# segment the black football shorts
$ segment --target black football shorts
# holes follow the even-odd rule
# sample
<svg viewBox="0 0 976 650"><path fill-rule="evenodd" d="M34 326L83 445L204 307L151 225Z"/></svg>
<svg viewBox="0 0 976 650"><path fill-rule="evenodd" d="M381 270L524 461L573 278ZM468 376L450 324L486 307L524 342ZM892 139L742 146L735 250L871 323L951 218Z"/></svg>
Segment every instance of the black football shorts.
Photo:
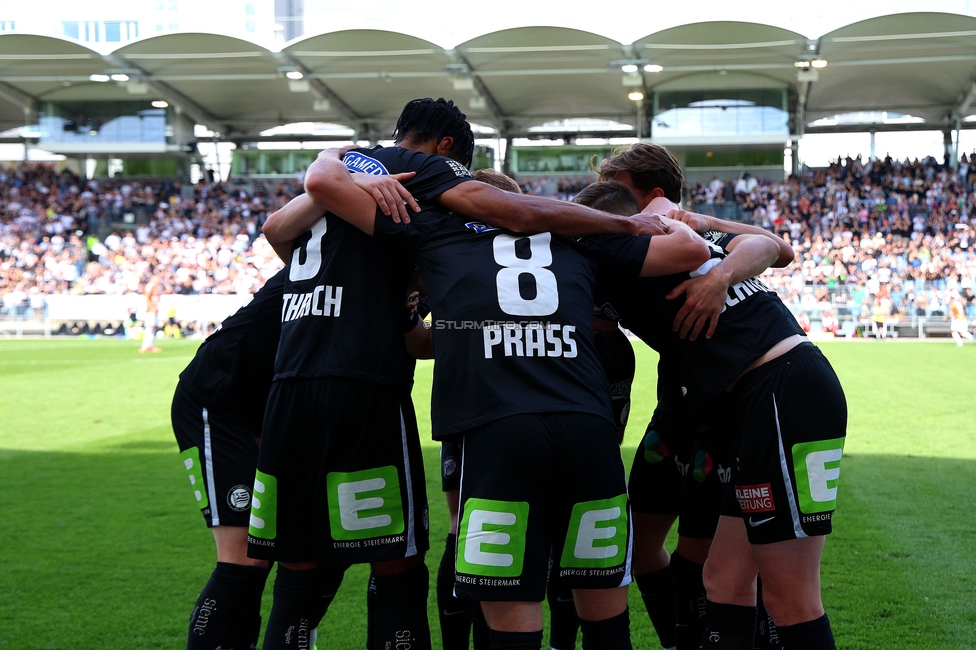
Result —
<svg viewBox="0 0 976 650"><path fill-rule="evenodd" d="M460 490L461 472L462 446L460 439L449 441L442 441L440 453L442 491L446 492Z"/></svg>
<svg viewBox="0 0 976 650"><path fill-rule="evenodd" d="M344 565L404 558L424 553L429 547L428 514L422 457L412 401L390 387L357 380L315 379L288 379L272 383L255 480L248 541L250 557L288 562L318 561L322 565Z"/></svg>
<svg viewBox="0 0 976 650"><path fill-rule="evenodd" d="M567 588L613 588L630 583L631 527L625 477L613 423L600 417L582 413L512 415L464 433L455 592L458 597L491 601L541 601L545 597L550 551L554 561L553 572Z"/></svg>
<svg viewBox="0 0 976 650"><path fill-rule="evenodd" d="M820 350L810 343L803 343L783 355L749 372L738 381L732 393L735 409L735 456L739 459L722 507L722 515L740 516L745 520L750 543L761 544L829 534L836 502L842 453L846 436L847 408L845 395L836 374Z"/></svg>
<svg viewBox="0 0 976 650"><path fill-rule="evenodd" d="M171 409L172 425L194 498L208 526L232 526L245 527L249 523L251 495L258 455L258 437L261 431L260 423L235 421L232 414L213 411L196 401L184 386L177 385Z"/></svg>

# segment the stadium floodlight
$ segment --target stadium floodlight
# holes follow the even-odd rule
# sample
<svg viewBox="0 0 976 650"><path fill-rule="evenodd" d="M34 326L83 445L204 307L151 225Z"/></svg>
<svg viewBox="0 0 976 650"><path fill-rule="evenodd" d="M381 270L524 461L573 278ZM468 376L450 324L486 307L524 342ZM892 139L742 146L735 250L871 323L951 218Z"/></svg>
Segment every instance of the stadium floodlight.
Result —
<svg viewBox="0 0 976 650"><path fill-rule="evenodd" d="M129 81L129 77L127 74L117 73L110 76L111 80L118 82L124 82Z"/></svg>
<svg viewBox="0 0 976 650"><path fill-rule="evenodd" d="M165 108L169 106L168 102L164 100L155 100L151 102L151 104L154 108Z"/></svg>
<svg viewBox="0 0 976 650"><path fill-rule="evenodd" d="M648 64L643 67L645 72L654 73L658 73L663 71L663 66L656 64Z"/></svg>
<svg viewBox="0 0 976 650"><path fill-rule="evenodd" d="M794 66L797 68L802 69L806 69L810 67L810 61L804 60L799 60L794 62Z"/></svg>
<svg viewBox="0 0 976 650"><path fill-rule="evenodd" d="M285 75L288 79L295 80L300 80L304 78L304 74L299 70L290 70L285 73Z"/></svg>
<svg viewBox="0 0 976 650"><path fill-rule="evenodd" d="M101 74L92 74L88 77L90 81L97 82L101 83L108 82L110 79L109 75Z"/></svg>
<svg viewBox="0 0 976 650"><path fill-rule="evenodd" d="M638 66L634 64L624 64L621 68L622 72L627 73L636 73L638 70Z"/></svg>
<svg viewBox="0 0 976 650"><path fill-rule="evenodd" d="M628 98L632 101L636 102L640 101L644 99L644 93L637 91L635 91L628 94Z"/></svg>
<svg viewBox="0 0 976 650"><path fill-rule="evenodd" d="M811 63L812 67L818 69L822 69L828 66L828 62L824 59L814 59Z"/></svg>

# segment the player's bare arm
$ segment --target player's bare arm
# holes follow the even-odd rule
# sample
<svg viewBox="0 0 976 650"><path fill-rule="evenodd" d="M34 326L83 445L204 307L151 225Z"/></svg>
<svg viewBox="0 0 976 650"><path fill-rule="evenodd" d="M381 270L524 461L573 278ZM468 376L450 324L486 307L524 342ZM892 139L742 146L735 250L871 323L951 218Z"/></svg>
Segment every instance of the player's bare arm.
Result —
<svg viewBox="0 0 976 650"><path fill-rule="evenodd" d="M704 240L688 226L678 221L665 218L661 220L666 230L663 235L652 236L641 272L642 277L660 276L694 270L706 262L710 256L708 247Z"/></svg>
<svg viewBox="0 0 976 650"><path fill-rule="evenodd" d="M743 223L724 220L701 214L683 210L664 197L659 197L652 200L646 209L664 214L675 211L671 217L685 223L698 233L713 231L741 235L755 235L765 237L777 245L777 257L770 266L780 268L788 266L794 259L794 252L792 248L784 239L765 229Z"/></svg>
<svg viewBox="0 0 976 650"><path fill-rule="evenodd" d="M672 290L666 298L673 300L683 296L686 300L676 315L673 328L681 338L688 338L692 341L696 340L707 324L706 338L711 338L714 333L731 285L762 273L776 260L779 254L778 246L768 238L756 235L739 235L727 245L728 256L704 274L684 281Z"/></svg>
<svg viewBox="0 0 976 650"><path fill-rule="evenodd" d="M370 235L373 234L377 203L374 196L354 182L353 176L338 157L338 150L327 150L322 152L316 160L307 170L305 185L306 193L315 204L331 212Z"/></svg>
<svg viewBox="0 0 976 650"><path fill-rule="evenodd" d="M513 194L483 183L467 182L454 186L440 195L437 201L443 206L468 218L477 219L489 225L520 233L550 232L571 237L604 234L658 235L664 234L658 215L643 214L630 218L612 215L577 204L542 197Z"/></svg>
<svg viewBox="0 0 976 650"><path fill-rule="evenodd" d="M262 228L263 233L280 259L287 263L291 260L294 240L310 228L325 215L326 210L320 206L316 205L307 194L301 194L290 201L285 206L269 216Z"/></svg>

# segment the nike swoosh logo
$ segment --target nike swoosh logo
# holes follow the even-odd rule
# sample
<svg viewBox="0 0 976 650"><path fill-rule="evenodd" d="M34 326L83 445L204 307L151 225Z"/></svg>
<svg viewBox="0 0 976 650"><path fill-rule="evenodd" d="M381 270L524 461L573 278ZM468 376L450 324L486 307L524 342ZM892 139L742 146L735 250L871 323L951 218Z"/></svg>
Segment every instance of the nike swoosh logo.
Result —
<svg viewBox="0 0 976 650"><path fill-rule="evenodd" d="M748 523L751 527L755 527L773 520L775 516L757 521L753 521L751 517L748 519Z"/></svg>
<svg viewBox="0 0 976 650"><path fill-rule="evenodd" d="M556 602L562 603L573 602L573 598L571 597L565 598L567 597L556 597Z"/></svg>
<svg viewBox="0 0 976 650"><path fill-rule="evenodd" d="M470 610L461 610L453 611L443 610L442 612L444 616L451 616L461 614L470 613Z"/></svg>

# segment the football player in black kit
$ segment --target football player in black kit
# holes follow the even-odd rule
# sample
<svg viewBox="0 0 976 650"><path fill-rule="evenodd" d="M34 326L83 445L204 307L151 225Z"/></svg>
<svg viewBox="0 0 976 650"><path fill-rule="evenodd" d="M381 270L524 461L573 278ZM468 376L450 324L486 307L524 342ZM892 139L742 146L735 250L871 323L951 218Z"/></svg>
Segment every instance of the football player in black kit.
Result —
<svg viewBox="0 0 976 650"><path fill-rule="evenodd" d="M280 331L280 306L287 270L281 270L256 293L251 301L229 317L206 339L180 377L172 404L172 424L194 495L208 526L212 529L217 549L217 564L197 602L190 620L187 642L187 650L212 650L219 647L247 649L255 647L259 636L261 599L269 569L269 561L248 558L246 539L254 471L257 463L258 445Z"/></svg>
<svg viewBox="0 0 976 650"><path fill-rule="evenodd" d="M681 301L667 301L668 288L655 290L621 281L612 285L611 303L629 328L640 336L639 328L655 329L648 337L671 335L675 352L680 356L685 406L697 414L718 407L734 442L735 465L703 576L708 598L702 648L752 648L756 621L756 576L762 573L764 605L777 626L783 648L835 648L831 631L821 603L819 569L825 535L830 532L847 419L846 401L837 377L820 351L806 341L802 331L776 295L756 279L727 283L730 267L711 280L710 273L732 258L721 252L735 246L735 235L709 234L714 244L713 260L697 272L704 284L725 284L717 306L693 305L682 313ZM641 205L660 210L680 201L681 171L673 157L660 146L642 143L600 163L600 178L619 181L634 191ZM682 218L700 232L741 227L685 212ZM686 277L671 284L688 299L710 293ZM708 311L706 338L694 342L681 336L704 326L700 317Z"/></svg>
<svg viewBox="0 0 976 650"><path fill-rule="evenodd" d="M662 646L666 649L677 647L682 650L698 647L702 629L697 623L699 606L704 606L705 592L701 582L701 571L718 518L723 491L720 480L728 480L729 458L714 458L716 444L710 445L712 453L695 445L695 418L684 410L680 377L680 360L668 338L651 339L654 328L638 327L645 342L659 352L657 405L634 459L629 485L635 526L634 576ZM589 185L573 200L617 214L632 214L639 206L636 195L620 183L604 182ZM742 245L749 237L737 239L737 249L727 258L726 267L747 261L738 271L743 279L766 268L767 264L775 259L779 246L772 237L762 234L756 246ZM664 546L665 539L680 511L679 546L670 558ZM682 278L665 278L642 284L669 289ZM621 318L607 302L598 308L612 318ZM792 251L786 250L780 263L785 265ZM723 268L718 268L715 277L722 276Z"/></svg>
<svg viewBox="0 0 976 650"><path fill-rule="evenodd" d="M309 169L305 187L315 200L379 238L416 252L433 310L435 366L432 418L435 439L464 436L456 592L482 601L494 648L539 648L542 640L541 608L551 547L559 558L556 569L573 589L587 648L630 648L625 596L629 575L629 528L626 491L607 385L592 340L592 291L597 258L596 242L568 240L548 233L518 235L429 206L408 225L377 217L372 199L358 188L335 150L324 152ZM667 234L651 238L631 237L600 239L601 258L627 268L629 273L664 273L698 266L705 258L704 242L678 224L666 222Z"/></svg>

